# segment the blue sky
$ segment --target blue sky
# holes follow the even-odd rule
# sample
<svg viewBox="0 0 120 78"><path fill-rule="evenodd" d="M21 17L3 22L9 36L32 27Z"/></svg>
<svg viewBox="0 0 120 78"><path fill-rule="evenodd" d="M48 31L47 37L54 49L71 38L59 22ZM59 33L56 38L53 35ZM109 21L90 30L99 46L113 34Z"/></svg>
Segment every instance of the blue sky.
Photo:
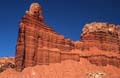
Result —
<svg viewBox="0 0 120 78"><path fill-rule="evenodd" d="M46 24L51 27L57 32L64 35L66 39L67 38L70 38L75 41L80 39L80 36L81 30L84 25L84 24L94 22L94 21L101 22L105 22L112 23L117 25L120 24L120 0L0 0L0 57L7 56L14 56L15 54L15 49L17 37L18 31L18 25L21 18L24 15L25 11L29 9L29 5L34 1L36 1L40 3L42 7L42 10L44 18Z"/></svg>

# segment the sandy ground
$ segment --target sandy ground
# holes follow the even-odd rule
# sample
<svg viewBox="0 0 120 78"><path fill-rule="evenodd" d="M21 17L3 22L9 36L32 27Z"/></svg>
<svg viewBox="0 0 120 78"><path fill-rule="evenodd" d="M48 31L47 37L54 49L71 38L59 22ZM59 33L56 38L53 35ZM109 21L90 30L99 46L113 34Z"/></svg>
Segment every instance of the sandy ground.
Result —
<svg viewBox="0 0 120 78"><path fill-rule="evenodd" d="M61 63L52 64L48 65L44 65L32 67L29 67L25 69L21 72L16 72L15 70L11 69L9 69L5 71L2 73L0 73L0 78L120 78L120 68L119 68L112 66L109 65L105 66L101 67L103 66L98 66L91 64L86 60L85 59L81 59L80 62L77 62L68 60L64 61Z"/></svg>

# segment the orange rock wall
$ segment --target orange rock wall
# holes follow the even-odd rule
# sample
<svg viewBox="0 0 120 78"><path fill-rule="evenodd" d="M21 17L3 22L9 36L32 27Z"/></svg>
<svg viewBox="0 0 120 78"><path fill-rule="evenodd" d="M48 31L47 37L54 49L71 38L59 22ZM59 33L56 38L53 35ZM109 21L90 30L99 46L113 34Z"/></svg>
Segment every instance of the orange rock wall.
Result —
<svg viewBox="0 0 120 78"><path fill-rule="evenodd" d="M81 40L79 41L75 41L75 42L69 39L65 39L63 35L60 35L57 33L51 28L44 23L42 14L41 13L41 8L39 4L34 3L30 6L30 10L26 12L26 13L22 18L19 25L19 32L16 47L16 55L15 60L16 68L18 71L22 71L24 68L37 65L49 65L49 63L60 63L61 61L68 60L80 61L80 55L79 53L75 54L76 53L72 52L71 51L76 49L83 52L85 51L89 51L94 47L98 48L99 50L103 50L108 52L112 52L119 53L120 45L119 41L120 41L119 37L119 33L116 29L116 31L114 31L114 26L109 26L109 24L107 28L107 24L95 23L85 25L82 31L81 38ZM85 57L92 63L98 65L102 65L111 64L116 66L119 65L120 61L120 59L113 59L100 56L101 57L89 57L91 58ZM107 61L105 60L110 60L112 61ZM117 63L115 62L116 60L117 62ZM112 62L114 63L111 63Z"/></svg>
<svg viewBox="0 0 120 78"><path fill-rule="evenodd" d="M50 51L49 54L49 63L60 63L61 61L61 55L60 51Z"/></svg>
<svg viewBox="0 0 120 78"><path fill-rule="evenodd" d="M87 24L85 25L82 31L81 37L83 44L83 48L88 50L92 47L96 47L101 50L107 51L120 53L120 41L119 43L120 39L120 33L119 29L120 31L120 26L116 26L112 24L102 23L92 22L94 23Z"/></svg>
<svg viewBox="0 0 120 78"><path fill-rule="evenodd" d="M19 72L20 71L23 69L23 68L31 66L45 64L49 64L50 62L54 63L52 62L59 62L61 61L60 56L60 52L58 53L54 53L54 50L53 52L48 49L55 48L56 48L60 50L61 51L69 51L73 49L74 49L74 45L73 41L72 41L69 39L64 39L64 36L62 35L60 35L53 31L50 27L46 26L43 20L42 15L38 14L37 16L36 13L40 11L36 11L36 7L33 6L37 6L39 9L39 6L35 4L36 5L31 5L30 10L29 12L26 12L25 17L24 15L21 21L20 20L19 29L19 33L17 42L16 51L16 56L15 60L16 66ZM32 14L31 7L33 11L33 13ZM35 15L34 12L35 11ZM34 9L35 7L35 10Z"/></svg>
<svg viewBox="0 0 120 78"><path fill-rule="evenodd" d="M120 67L120 58L116 57L110 57L103 55L97 55L95 56L90 56L86 57L88 61L92 64L94 64L98 66L105 66L110 65L118 67Z"/></svg>
<svg viewBox="0 0 120 78"><path fill-rule="evenodd" d="M62 53L61 55L61 59L62 61L67 60L69 60L80 61L80 58L78 54L72 54Z"/></svg>

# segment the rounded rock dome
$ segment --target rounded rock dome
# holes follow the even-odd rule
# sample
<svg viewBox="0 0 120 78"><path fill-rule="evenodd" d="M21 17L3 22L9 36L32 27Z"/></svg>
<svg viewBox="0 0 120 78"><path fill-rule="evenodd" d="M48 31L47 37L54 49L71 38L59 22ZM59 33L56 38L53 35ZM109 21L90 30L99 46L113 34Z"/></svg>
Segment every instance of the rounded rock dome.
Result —
<svg viewBox="0 0 120 78"><path fill-rule="evenodd" d="M32 3L29 10L30 12L30 14L35 15L33 14L39 15L40 14L40 10L41 8L39 4L40 3Z"/></svg>
<svg viewBox="0 0 120 78"><path fill-rule="evenodd" d="M30 7L34 7L35 6L40 7L40 4L38 3L32 3Z"/></svg>

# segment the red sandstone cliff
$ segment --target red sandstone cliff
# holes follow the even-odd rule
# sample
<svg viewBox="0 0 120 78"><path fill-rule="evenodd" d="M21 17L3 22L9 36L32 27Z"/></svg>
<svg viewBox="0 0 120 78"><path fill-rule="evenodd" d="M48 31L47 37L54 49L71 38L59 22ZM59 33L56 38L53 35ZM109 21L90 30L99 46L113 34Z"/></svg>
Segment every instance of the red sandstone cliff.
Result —
<svg viewBox="0 0 120 78"><path fill-rule="evenodd" d="M112 24L103 23L99 23L95 22L90 24L86 24L83 29L82 32L81 36L81 40L75 42L69 39L65 39L63 35L60 35L56 33L53 29L47 26L44 22L43 17L41 12L41 8L39 4L37 3L32 3L28 12L27 10L26 13L21 20L19 26L19 33L16 48L16 55L15 59L16 69L19 71L23 70L24 68L33 66L38 65L48 65L51 63L60 63L65 60L69 60L80 61L81 58L84 58L88 60L91 64L95 64L99 66L114 65L112 66L120 67L120 42L119 44L120 37L119 39L120 34L119 33L120 27ZM95 55L91 53L96 53L96 55ZM111 54L112 52L112 56Z"/></svg>
<svg viewBox="0 0 120 78"><path fill-rule="evenodd" d="M46 26L43 20L43 18L41 12L41 8L39 4L38 3L34 3L30 6L30 10L26 12L25 17L24 15L21 21L20 20L19 29L19 34L17 42L16 51L16 57L15 61L17 68L17 70L21 70L26 67L37 65L45 64L49 64L51 62L61 62L60 56L61 58L60 52L63 51L69 51L73 49L74 49L74 42L69 39L64 39L64 36L60 35L53 31L50 27ZM55 48L59 50L51 50Z"/></svg>
<svg viewBox="0 0 120 78"><path fill-rule="evenodd" d="M41 6L37 3L32 3L28 12L27 10L26 13L22 18L19 25L19 32L16 46L15 67L12 68L14 69L7 69L10 68L8 64L4 66L5 70L1 70L5 72L1 73L0 74L0 78L10 77L13 78L17 78L21 77L21 75L26 78L32 78L30 77L41 78L91 78L96 78L92 76L96 76L99 75L103 78L120 78L120 49L120 26L116 26L112 24L95 22L88 24L86 24L83 28L81 36L81 40L77 41L73 41L70 39L65 39L64 36L57 33L51 28L44 23L44 21L41 10ZM23 71L21 72L16 72L18 71ZM13 70L16 69L17 71Z"/></svg>
<svg viewBox="0 0 120 78"><path fill-rule="evenodd" d="M92 22L94 23L87 24L85 25L82 31L81 37L83 44L83 46L86 46L83 48L88 50L92 47L96 47L101 50L106 51L118 53L120 53L120 41L119 43L120 39L120 26L115 26L114 24L102 23Z"/></svg>

